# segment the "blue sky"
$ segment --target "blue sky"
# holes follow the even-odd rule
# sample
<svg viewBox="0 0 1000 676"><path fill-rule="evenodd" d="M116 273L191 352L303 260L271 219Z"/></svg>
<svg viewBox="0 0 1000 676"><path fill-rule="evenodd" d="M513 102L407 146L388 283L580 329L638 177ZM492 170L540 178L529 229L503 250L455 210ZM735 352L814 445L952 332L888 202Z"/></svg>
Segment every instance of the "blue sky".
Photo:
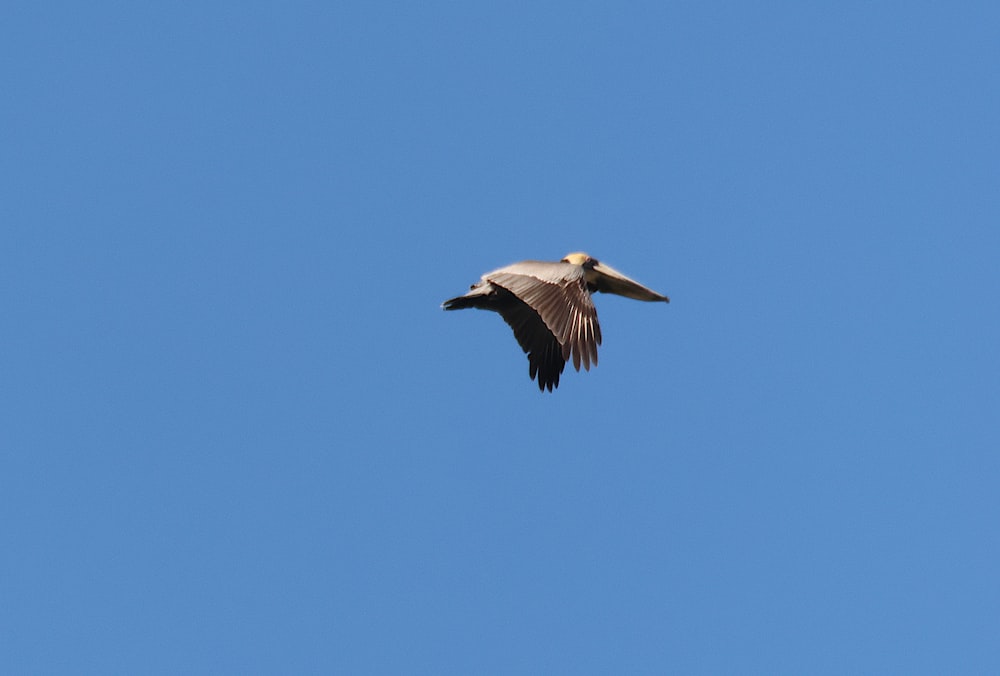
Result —
<svg viewBox="0 0 1000 676"><path fill-rule="evenodd" d="M0 361L0 662L9 673L993 673L1000 669L996 638L1000 625L1000 275L1000 10L992 3L378 3L10 3L1 26L0 303L5 329ZM582 249L673 299L669 306L596 296L604 337L598 369L565 373L558 392L539 394L510 330L495 314L439 310L486 271L522 259L555 259Z"/></svg>

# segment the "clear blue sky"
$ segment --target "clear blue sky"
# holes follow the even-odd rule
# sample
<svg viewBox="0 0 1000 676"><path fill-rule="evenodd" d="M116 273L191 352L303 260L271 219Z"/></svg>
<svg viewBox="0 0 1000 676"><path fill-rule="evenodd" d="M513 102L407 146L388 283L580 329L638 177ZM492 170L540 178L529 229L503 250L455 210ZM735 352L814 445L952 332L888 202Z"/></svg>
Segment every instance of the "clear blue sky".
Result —
<svg viewBox="0 0 1000 676"><path fill-rule="evenodd" d="M8 3L0 26L0 314L0 669L6 673L685 673L1000 673L1000 10L995 3L237 3ZM670 306L596 296L605 337L597 370L566 373L558 392L540 394L508 327L492 313L443 313L439 305L493 268L526 258L555 259L582 249L672 298Z"/></svg>

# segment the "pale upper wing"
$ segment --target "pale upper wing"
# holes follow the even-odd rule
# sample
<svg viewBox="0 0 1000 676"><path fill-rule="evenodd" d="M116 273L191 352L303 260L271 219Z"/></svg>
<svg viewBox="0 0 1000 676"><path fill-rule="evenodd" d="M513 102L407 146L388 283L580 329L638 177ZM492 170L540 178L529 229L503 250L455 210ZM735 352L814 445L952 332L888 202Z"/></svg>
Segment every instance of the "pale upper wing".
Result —
<svg viewBox="0 0 1000 676"><path fill-rule="evenodd" d="M574 367L579 370L581 362L588 371L591 364L597 365L597 347L601 342L601 334L595 308L586 287L582 269L578 266L562 263L553 263L537 261L525 261L489 273L482 278L509 291L537 313L561 346L563 359L568 360L572 356Z"/></svg>

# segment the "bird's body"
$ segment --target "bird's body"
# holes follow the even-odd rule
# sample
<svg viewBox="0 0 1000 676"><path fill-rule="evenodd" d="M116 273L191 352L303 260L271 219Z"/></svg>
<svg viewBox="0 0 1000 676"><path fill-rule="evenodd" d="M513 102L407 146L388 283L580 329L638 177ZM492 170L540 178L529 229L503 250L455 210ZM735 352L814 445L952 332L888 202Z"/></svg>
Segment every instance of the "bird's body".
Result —
<svg viewBox="0 0 1000 676"><path fill-rule="evenodd" d="M556 388L566 363L571 357L577 371L583 365L586 370L597 363L597 348L601 343L601 332L591 294L598 291L617 294L640 300L669 302L668 298L643 286L583 253L573 253L558 262L525 261L500 268L484 275L467 294L445 301L443 309L452 310L472 307L498 312L511 327L518 342L528 356L530 378L536 379L541 390Z"/></svg>

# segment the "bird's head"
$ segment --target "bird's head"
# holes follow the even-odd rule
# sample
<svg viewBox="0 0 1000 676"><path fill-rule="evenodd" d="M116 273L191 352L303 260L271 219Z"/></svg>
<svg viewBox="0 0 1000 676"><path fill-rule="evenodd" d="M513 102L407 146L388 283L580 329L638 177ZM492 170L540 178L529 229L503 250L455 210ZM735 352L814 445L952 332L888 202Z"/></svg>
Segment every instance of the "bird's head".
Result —
<svg viewBox="0 0 1000 676"><path fill-rule="evenodd" d="M591 267L598 262L586 253L580 252L574 252L566 255L560 262L587 267Z"/></svg>
<svg viewBox="0 0 1000 676"><path fill-rule="evenodd" d="M592 292L596 291L615 294L638 300L670 302L668 297L657 293L633 280L607 265L582 252L574 252L566 255L561 262L577 265L583 267L586 281Z"/></svg>

